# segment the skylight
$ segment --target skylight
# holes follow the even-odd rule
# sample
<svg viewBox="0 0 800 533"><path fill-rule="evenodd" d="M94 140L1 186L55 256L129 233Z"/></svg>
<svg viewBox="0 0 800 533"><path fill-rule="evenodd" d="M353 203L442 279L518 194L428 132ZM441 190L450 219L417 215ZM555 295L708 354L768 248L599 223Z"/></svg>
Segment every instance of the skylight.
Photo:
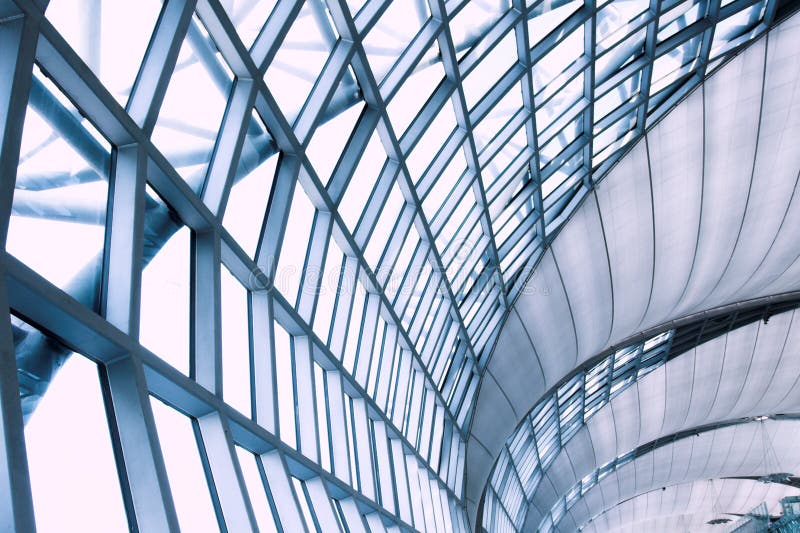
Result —
<svg viewBox="0 0 800 533"><path fill-rule="evenodd" d="M462 505L465 441L482 372L508 311L543 251L581 199L649 125L702 80L710 68L770 27L777 0L693 1L472 0L258 1L141 2L136 9L116 0L97 0L94 9L77 10L66 0L51 1L40 28L26 29L19 42L36 51L22 136L15 142L21 147L8 234L9 268L39 288L40 303L15 312L27 320L14 325L16 335L45 341L46 349L18 348L26 417L30 418L53 373L68 356L92 359L101 369L129 358L139 416L161 441L165 452L114 450L119 463L141 453L172 488L176 500L163 503L181 524L192 524L190 496L200 490L205 513L229 528L239 520L299 527L436 531L468 529ZM540 472L587 417L642 372L642 353L661 349L666 337L575 378L543 402L519 439L537 443L535 461L510 451L507 468ZM497 468L492 490L503 504L484 514L486 527L517 523L527 487L510 488L509 471ZM130 408L111 401L120 383L100 380L107 410ZM65 301L86 330L74 330L55 312ZM201 484L178 479L174 465L187 460ZM20 11L38 21L41 3L19 0ZM239 488L231 495L215 490L216 482ZM15 49L3 47L0 57L16 62ZM189 441L192 457L175 455Z"/></svg>

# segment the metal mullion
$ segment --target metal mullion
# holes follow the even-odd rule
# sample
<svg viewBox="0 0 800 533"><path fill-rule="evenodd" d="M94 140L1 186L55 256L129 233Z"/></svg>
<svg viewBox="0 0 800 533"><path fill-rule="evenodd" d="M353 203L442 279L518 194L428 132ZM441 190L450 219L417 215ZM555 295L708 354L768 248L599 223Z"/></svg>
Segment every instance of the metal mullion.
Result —
<svg viewBox="0 0 800 533"><path fill-rule="evenodd" d="M441 22L434 19L429 19L406 48L378 86L380 94L384 101L390 101L400 88L405 80L411 75L415 67L434 43L442 27Z"/></svg>
<svg viewBox="0 0 800 533"><path fill-rule="evenodd" d="M479 243L472 243L472 250L467 251L469 254L452 277L451 284L455 293L459 295L470 275L480 263L480 259L487 251L489 247L489 243L477 242ZM459 309L463 299L459 298ZM501 288L503 286L498 283Z"/></svg>
<svg viewBox="0 0 800 533"><path fill-rule="evenodd" d="M588 101L585 97L581 96L572 104L558 116L553 119L548 125L538 132L538 137L542 146L548 143L568 126L572 123L576 121L583 112L585 112L586 108L592 105L592 102Z"/></svg>
<svg viewBox="0 0 800 533"><path fill-rule="evenodd" d="M377 501L377 497L375 489L375 483L372 460L371 432L369 430L369 421L366 404L364 398L352 398L351 403L351 410L353 422L353 428L355 455L355 459L357 463L360 483L359 484L361 492L373 501Z"/></svg>
<svg viewBox="0 0 800 533"><path fill-rule="evenodd" d="M486 117L489 113L502 99L526 74L524 67L517 61L508 70L476 104L469 110L468 119L471 124L477 124Z"/></svg>
<svg viewBox="0 0 800 533"><path fill-rule="evenodd" d="M492 323L496 324L503 310L501 309L496 309L494 313L490 313L489 310L496 302L497 295L492 291L487 293L485 298L475 316L476 317L482 317L474 324L470 324L471 329L474 329L474 336L481 341L495 330L488 329ZM481 315L481 311L485 311L485 315Z"/></svg>
<svg viewBox="0 0 800 533"><path fill-rule="evenodd" d="M464 93L462 75L467 76L466 72L462 73L457 60L451 33L448 25L440 35L440 48L443 54L443 61L448 75L454 79L458 89L452 98L458 123L467 131L467 142L465 146L467 164L476 174L476 178L473 182L473 193L477 204L480 210L480 221L483 232L489 240L489 249L494 266L492 271L499 285L504 299L506 294L502 276L499 272L499 260L489 217L487 197L482 178L480 174L481 169L474 137L474 131ZM436 0L439 14L446 17L446 8L443 0ZM434 2L430 1L431 9L434 12ZM463 327L463 319L458 311L458 315ZM508 302L504 300L504 305L508 306Z"/></svg>
<svg viewBox="0 0 800 533"><path fill-rule="evenodd" d="M444 333L439 339L434 349L435 359L432 371L432 375L438 387L441 391L440 382L443 374L448 363L451 359L452 349L455 345L455 342L458 331L457 325L451 321L448 325ZM449 346L451 349L447 349Z"/></svg>
<svg viewBox="0 0 800 533"><path fill-rule="evenodd" d="M639 71L651 67L653 59L651 59L646 50L644 55L640 56L621 68L617 69L607 78L598 84L595 91L595 95L598 100L607 93L615 88ZM648 44L649 34L646 34L645 41L645 47L647 48Z"/></svg>
<svg viewBox="0 0 800 533"><path fill-rule="evenodd" d="M633 110L638 112L641 102L645 100L645 99L641 92L629 100L624 102L618 107L596 122L593 127L593 136L597 136L615 124L620 120L630 115Z"/></svg>
<svg viewBox="0 0 800 533"><path fill-rule="evenodd" d="M437 290L435 286L441 282L441 273L433 271L425 282L425 288L422 297L420 298L409 322L410 324L408 330L409 341L416 340L419 336L424 323L424 317L422 313L426 316L430 309ZM410 342L409 347L415 346L416 342Z"/></svg>
<svg viewBox="0 0 800 533"><path fill-rule="evenodd" d="M479 179L478 175L467 168L464 173L460 176L457 182L447 195L442 205L437 208L433 216L429 217L429 224L432 235L438 235L448 218L469 192L474 180Z"/></svg>
<svg viewBox="0 0 800 533"><path fill-rule="evenodd" d="M323 531L336 531L338 528L338 522L331 502L332 498L329 494L324 482L319 477L305 480L303 484L309 500L311 509L318 527Z"/></svg>
<svg viewBox="0 0 800 533"><path fill-rule="evenodd" d="M384 349L384 344L391 335L388 330L395 327L388 324L384 321L380 321L376 330L376 335L373 341L372 350L372 357L370 357L368 379L365 389L377 405L376 396L378 381L381 376L381 370L384 364L386 353Z"/></svg>
<svg viewBox="0 0 800 533"><path fill-rule="evenodd" d="M416 184L418 195L423 202L426 196L435 185L443 172L455 156L458 150L462 145L467 135L466 131L460 127L456 127L442 147L437 153Z"/></svg>
<svg viewBox="0 0 800 533"><path fill-rule="evenodd" d="M402 248L406 240L410 235L415 215L413 207L406 203L401 210L398 216L388 240L378 262L375 274L377 281L382 289L385 289L386 285L391 279L393 273Z"/></svg>
<svg viewBox="0 0 800 533"><path fill-rule="evenodd" d="M391 190L395 183L398 171L398 166L394 160L387 159L371 193L354 231L352 236L358 251L363 251L378 222L389 197Z"/></svg>
<svg viewBox="0 0 800 533"><path fill-rule="evenodd" d="M227 12L219 0L198 0L196 9L199 17L208 33L211 37L226 63L236 77L251 78L249 69L244 58L249 58L248 52L241 40Z"/></svg>
<svg viewBox="0 0 800 533"><path fill-rule="evenodd" d="M708 7L708 12L705 18L700 20L708 21L708 28L704 30L699 53L700 63L696 71L696 73L700 82L705 78L705 74L710 60L711 49L713 42L716 26L721 18L721 0L709 0Z"/></svg>
<svg viewBox="0 0 800 533"><path fill-rule="evenodd" d="M490 202L489 207L490 216L493 220L493 224L497 229L496 233L500 233L502 229L521 208L526 203L532 198L533 192L531 189L535 189L536 183L531 179L525 180L523 176L518 176L513 179L520 179L523 183L522 188L518 191L508 200L506 204L497 203L498 197L494 202Z"/></svg>
<svg viewBox="0 0 800 533"><path fill-rule="evenodd" d="M583 133L589 137L583 148L583 164L586 170L584 178L584 186L588 189L592 186L591 174L594 151L594 137L593 133L595 98L596 56L596 48L597 0L588 0L586 4L592 7L592 17L587 21L584 31L584 54L590 58L590 62L587 68L584 80L584 97L591 103L584 112L583 119Z"/></svg>
<svg viewBox="0 0 800 533"><path fill-rule="evenodd" d="M522 238L533 225L538 223L538 219L535 219L529 222L529 219L536 215L535 211L531 210L525 217L500 246L500 254L504 257L508 254L510 250L514 248L518 243L522 241Z"/></svg>
<svg viewBox="0 0 800 533"><path fill-rule="evenodd" d="M380 320L380 313L381 299L377 294L368 292L364 306L360 332L358 342L358 349L356 357L354 375L355 380L365 389L367 389L369 369L372 357L372 351L374 340Z"/></svg>
<svg viewBox="0 0 800 533"><path fill-rule="evenodd" d="M313 324L319 295L324 281L324 270L331 238L333 225L330 213L323 211L316 211L313 222L301 275L300 291L296 298L298 314L309 324Z"/></svg>
<svg viewBox="0 0 800 533"><path fill-rule="evenodd" d="M391 512L395 512L395 499L393 481L393 474L389 457L389 438L386 431L386 427L384 422L375 420L372 425L374 437L375 449L375 456L377 469L378 479L377 487L379 492L381 504Z"/></svg>
<svg viewBox="0 0 800 533"><path fill-rule="evenodd" d="M530 38L528 25L529 11L525 0L514 0L513 5L523 13L523 21L515 28L517 49L519 61L524 65L525 75L522 81L522 93L523 103L529 114L529 120L525 123L527 143L533 152L528 165L528 169L533 185L533 200L535 211L539 212L539 221L537 231L544 241L545 233L543 210L543 203L541 168L539 142L539 134L536 117L537 106L534 91L532 73L533 64L530 51ZM504 287L504 301L509 303L513 301L510 294L511 290ZM501 254L498 249L498 258ZM580 71L576 71L576 77ZM567 80L565 85L571 81ZM498 259L498 269L500 264Z"/></svg>
<svg viewBox="0 0 800 533"><path fill-rule="evenodd" d="M392 413L391 420L394 427L398 428L402 427L403 420L405 419L405 412L407 407L406 400L408 389L414 371L412 367L413 365L411 357L402 357L403 351L401 347L401 359L398 366L398 374L396 378L396 384L393 396L390 400Z"/></svg>
<svg viewBox="0 0 800 533"><path fill-rule="evenodd" d="M328 193L333 203L338 206L355 172L374 131L379 119L379 113L370 107L366 107L362 113L334 170L327 188Z"/></svg>
<svg viewBox="0 0 800 533"><path fill-rule="evenodd" d="M401 138L396 139L397 147L395 157L400 159L405 154L409 154L420 140L440 111L447 103L456 88L455 84L446 77L436 88L420 111L406 129ZM390 124L385 102L381 99L377 104L386 125ZM378 88L371 91L376 97L381 98ZM364 65L369 63L362 58ZM376 81L370 76L373 83Z"/></svg>
<svg viewBox="0 0 800 533"><path fill-rule="evenodd" d="M451 391L456 384L455 382L461 374L458 370L460 366L464 365L467 360L465 357L465 348L462 342L461 344L455 343L455 349L452 355L452 361L447 371L445 380L441 387L441 391Z"/></svg>
<svg viewBox="0 0 800 533"><path fill-rule="evenodd" d="M330 421L329 436L332 452L332 470L335 475L349 485L353 486L355 481L351 479L350 461L354 459L349 456L349 450L347 442L348 437L345 427L344 393L342 388L343 380L341 369L326 370L326 402Z"/></svg>
<svg viewBox="0 0 800 533"><path fill-rule="evenodd" d="M355 283L358 278L358 271L359 267L357 259L347 256L346 257L340 279L340 286L343 290L338 290L333 315L333 322L331 328L329 339L330 349L333 354L342 354L344 351L345 343L351 317L351 312L355 295Z"/></svg>
<svg viewBox="0 0 800 533"><path fill-rule="evenodd" d="M177 211L184 222L195 229L206 230L210 228L226 238L225 249L244 262L249 258L231 238L205 206L195 196L187 184L147 138L142 130L138 128L90 70L82 62L48 22L43 28L45 38L39 40L39 58L51 76L61 85L71 89L70 94L76 98L81 109L115 145L126 145L132 142L139 143L149 155L148 172L151 183L159 194Z"/></svg>
<svg viewBox="0 0 800 533"><path fill-rule="evenodd" d="M432 389L425 387L424 390L425 401L420 422L420 430L418 438L420 454L425 464L429 464L428 460L430 453L430 449L432 441L433 426L436 407L435 394ZM438 474L434 477L438 478Z"/></svg>
<svg viewBox="0 0 800 533"><path fill-rule="evenodd" d="M333 48L324 66L298 116L293 125L293 129L298 140L303 147L307 146L314 132L318 126L325 110L331 100L340 81L347 70L353 51L352 43L340 39Z"/></svg>
<svg viewBox="0 0 800 533"><path fill-rule="evenodd" d="M497 155L501 152L518 131L522 129L529 118L528 114L528 110L523 107L517 111L483 148L478 153L478 161L481 168L483 168Z"/></svg>
<svg viewBox="0 0 800 533"><path fill-rule="evenodd" d="M410 300L411 294L415 287L424 267L427 262L428 248L428 244L421 240L417 246L408 269L404 276L393 305L396 311L400 317L404 316L406 308Z"/></svg>
<svg viewBox="0 0 800 533"><path fill-rule="evenodd" d="M373 78L371 83L367 88L365 95L374 99L377 94L376 86ZM270 98L264 98L266 104L268 108L267 111L279 117L280 113L275 111L275 102ZM285 130L279 133L292 145L295 146L297 142L293 137L290 131ZM343 31L339 27L339 33L343 35L352 34L353 27L352 19L346 17L348 26L347 31ZM385 308L395 325L401 323L391 307ZM367 268L366 275L372 285L377 286L374 277ZM363 49L360 48L360 41L358 44L358 53L356 59L363 61ZM326 203L330 203L330 200L322 189L320 195ZM380 104L379 108L381 110L384 120L388 121L384 106ZM426 368L422 367L419 369L430 381L430 377ZM386 301L386 296L379 292L379 297L388 305ZM412 349L411 353L419 362L419 355ZM315 188L320 189L319 185L312 175L312 182L314 182ZM334 215L338 224L342 224L340 217ZM362 264L366 264L359 253L359 260ZM404 334L405 342L409 342L408 336ZM346 13L346 6L341 10ZM418 200L414 203L419 208ZM441 402L446 405L441 397L439 397ZM260 96L268 95L268 91ZM397 147L396 140L394 138L395 147ZM285 127L286 124L280 124ZM404 333L406 331L400 330Z"/></svg>
<svg viewBox="0 0 800 533"><path fill-rule="evenodd" d="M523 150L519 152L509 164L487 188L487 195L490 195L488 201L489 204L493 203L502 191L508 187L514 182L514 178L518 177L525 168L533 157L535 153L531 146L526 146Z"/></svg>
<svg viewBox="0 0 800 533"><path fill-rule="evenodd" d="M430 328L430 332L426 337L420 350L420 354L425 365L432 371L432 360L435 354L435 348L438 342L439 338L445 334L444 328L444 324L449 315L449 308L443 300L436 311Z"/></svg>
<svg viewBox="0 0 800 533"><path fill-rule="evenodd" d="M595 4L593 0L586 3L561 23L535 45L530 50L530 60L531 64L535 64L562 42L563 36L569 35L593 17L595 13ZM521 4L519 7L524 8Z"/></svg>
<svg viewBox="0 0 800 533"><path fill-rule="evenodd" d="M35 522L28 463L17 365L4 267L0 271L3 280L0 290L0 308L4 317L0 326L0 368L4 368L0 375L0 513L3 517L4 528L22 533L35 532ZM38 31L41 14L4 19L0 25L0 118L0 174L4 177L0 191L0 240L5 248L14 194L24 120L31 83Z"/></svg>
<svg viewBox="0 0 800 533"><path fill-rule="evenodd" d="M296 431L298 438L299 451L316 463L320 463L319 439L316 406L315 390L316 386L314 372L314 358L312 350L311 338L295 336L292 343L293 374L295 391Z"/></svg>
<svg viewBox="0 0 800 533"><path fill-rule="evenodd" d="M160 449L140 359L130 355L112 364L100 366L100 381L112 444L117 458L119 477L130 523L141 529L177 530L177 518L167 480L163 457ZM145 154L140 145L128 145L114 150L112 167L109 179L109 198L106 222L106 242L104 248L103 284L101 310L106 319L125 333L137 339L139 330L145 199Z"/></svg>
<svg viewBox="0 0 800 533"><path fill-rule="evenodd" d="M562 90L584 72L589 63L589 59L582 55L559 74L554 77L551 81L543 86L534 96L538 102L537 106L541 108L545 106Z"/></svg>
<svg viewBox="0 0 800 533"><path fill-rule="evenodd" d="M202 200L219 219L223 219L228 199L238 167L244 141L251 118L251 113L255 97L254 85L250 79L236 78L230 94L224 116L211 158L201 194Z"/></svg>
<svg viewBox="0 0 800 533"><path fill-rule="evenodd" d="M248 321L250 348L252 415L256 423L273 433L277 434L278 423L277 376L275 365L274 314L272 297L269 291L248 291Z"/></svg>
<svg viewBox="0 0 800 533"><path fill-rule="evenodd" d="M509 31L513 30L514 26L518 23L522 15L518 10L510 9L501 17L483 37L461 60L458 64L458 68L463 78L467 77L477 65L488 56L502 40ZM448 17L444 1L438 7L438 15L444 19ZM456 57L454 45L451 36L449 39L452 47L453 55L447 60L450 61Z"/></svg>
<svg viewBox="0 0 800 533"><path fill-rule="evenodd" d="M382 409L383 414L388 411L387 403L391 380L395 377L392 373L395 358L399 352L399 347L397 341L397 326L389 326L386 330L381 349L381 369L378 373L376 389L374 393L375 403Z"/></svg>
<svg viewBox="0 0 800 533"><path fill-rule="evenodd" d="M267 20L250 49L249 53L261 74L265 72L273 59L300 11L304 3L293 0L278 0Z"/></svg>
<svg viewBox="0 0 800 533"><path fill-rule="evenodd" d="M443 267L443 272L446 276L449 269L455 264L460 249L473 243L466 242L479 224L480 220L480 210L477 204L473 204L462 220L460 221L450 240L444 246L440 255L442 259ZM445 223L448 224L451 220L458 221L454 218L457 213L453 213ZM442 233L439 233L436 238L440 237Z"/></svg>
<svg viewBox="0 0 800 533"><path fill-rule="evenodd" d="M183 0L179 2L166 2L162 9L129 98L126 110L133 120L148 135L152 133L173 71L196 5L196 0Z"/></svg>
<svg viewBox="0 0 800 533"><path fill-rule="evenodd" d="M269 280L274 279L282 243L291 206L291 200L295 192L300 166L300 162L298 158L284 154L280 154L273 184L271 189L266 216L255 255L256 263L267 275Z"/></svg>
<svg viewBox="0 0 800 533"><path fill-rule="evenodd" d="M269 488L278 514L282 529L286 531L309 533L302 514L298 498L303 496L295 493L289 468L282 453L278 451L271 451L266 453L258 454L256 458L256 462L262 477Z"/></svg>
<svg viewBox="0 0 800 533"><path fill-rule="evenodd" d="M357 13L353 15L354 25L357 31L362 37L368 33L384 13L390 4L390 0L368 0Z"/></svg>
<svg viewBox="0 0 800 533"><path fill-rule="evenodd" d="M274 298L279 307L294 321L300 326L301 330L295 336L304 336L310 338L316 351L329 360L339 370L341 375L347 382L348 389L354 391L363 400L370 410L380 414L392 430L397 433L414 456L419 457L418 451L413 447L408 439L402 436L403 434L394 424L367 393L365 388L347 370L343 368L338 360L318 338L311 328L306 324L302 320L284 298L278 293L274 293ZM423 375L423 380L430 379L424 369L412 369L411 372ZM411 356L408 360L408 366L413 368L414 350L407 350ZM238 417L238 412L231 409ZM426 468L431 469L430 465L426 464ZM441 400L442 405L447 405ZM398 328L398 332L403 331Z"/></svg>
<svg viewBox="0 0 800 533"><path fill-rule="evenodd" d="M555 157L548 162L541 170L542 182L546 181L551 175L560 170L565 162L569 161L572 157L581 153L587 144L591 143L592 137L585 131L569 144Z"/></svg>
<svg viewBox="0 0 800 533"><path fill-rule="evenodd" d="M215 411L205 416L195 419L192 422L200 448L208 483L221 512L218 520L222 521L230 531L257 531L255 519L228 427L220 412Z"/></svg>
<svg viewBox="0 0 800 533"><path fill-rule="evenodd" d="M220 236L213 232L192 232L190 270L191 274L190 299L190 376L214 394L222 395L221 284Z"/></svg>
<svg viewBox="0 0 800 533"><path fill-rule="evenodd" d="M147 383L151 393L169 403L188 416L199 417L218 409L230 422L234 439L256 453L277 449L298 463L384 515L389 513L284 443L272 432L227 405L219 398L142 347L132 339L103 320L95 313L81 305L12 257L6 254L4 262L8 270L10 304L24 316L29 317L72 346L86 345L86 339L94 339L97 344L88 355L99 361L126 361L117 357L121 353L135 354L142 359ZM335 359L310 331L306 331L327 357ZM276 294L282 306L289 307L281 296ZM351 383L352 388L362 395L362 389Z"/></svg>

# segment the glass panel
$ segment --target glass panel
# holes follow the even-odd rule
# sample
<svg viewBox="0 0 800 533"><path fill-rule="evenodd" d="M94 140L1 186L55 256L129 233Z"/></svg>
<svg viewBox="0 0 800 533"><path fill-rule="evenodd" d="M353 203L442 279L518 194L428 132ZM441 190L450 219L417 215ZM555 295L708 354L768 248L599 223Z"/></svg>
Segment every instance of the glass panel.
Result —
<svg viewBox="0 0 800 533"><path fill-rule="evenodd" d="M211 532L220 531L207 483L195 433L190 419L157 399L151 397L151 403L158 433L159 442L162 449L171 491L180 526L183 531L196 531Z"/></svg>
<svg viewBox="0 0 800 533"><path fill-rule="evenodd" d="M163 3L156 0L144 0L133 3L110 0L52 0L47 3L46 16L82 59L124 108L127 101Z"/></svg>
<svg viewBox="0 0 800 533"><path fill-rule="evenodd" d="M328 58L338 36L324 11L323 3L307 1L303 5L267 70L264 79L284 114L291 122L295 119L310 93L313 86Z"/></svg>
<svg viewBox="0 0 800 533"><path fill-rule="evenodd" d="M25 427L25 437L37 531L57 533L66 531L101 532L125 532L129 530L119 484L96 365L81 355L73 354L63 364Z"/></svg>
<svg viewBox="0 0 800 533"><path fill-rule="evenodd" d="M221 317L223 397L226 403L245 415L249 418L251 411L251 399L248 312L247 291L230 273L226 268L221 268Z"/></svg>
<svg viewBox="0 0 800 533"><path fill-rule="evenodd" d="M167 158L196 193L200 190L222 120L232 82L232 74L213 41L198 18L194 16L183 44L162 105L152 136L153 143Z"/></svg>
<svg viewBox="0 0 800 533"><path fill-rule="evenodd" d="M142 298L140 320L140 343L184 374L189 375L189 359L190 247L190 229L183 227L172 236L145 267L142 276Z"/></svg>
<svg viewBox="0 0 800 533"><path fill-rule="evenodd" d="M26 113L7 241L6 250L49 281L97 311L98 299L94 297L99 287L104 242L111 146L78 112L61 92L39 70L35 68L29 108Z"/></svg>
<svg viewBox="0 0 800 533"><path fill-rule="evenodd" d="M397 0L391 1L381 17L363 40L364 49L376 79L380 83L421 27L423 23L429 16L426 3L409 0Z"/></svg>

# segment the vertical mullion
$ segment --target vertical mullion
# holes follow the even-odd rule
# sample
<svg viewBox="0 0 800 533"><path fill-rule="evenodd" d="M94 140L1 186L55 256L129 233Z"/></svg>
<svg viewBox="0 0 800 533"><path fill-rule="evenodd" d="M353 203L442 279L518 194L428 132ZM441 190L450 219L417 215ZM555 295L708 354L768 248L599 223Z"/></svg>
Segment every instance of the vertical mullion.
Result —
<svg viewBox="0 0 800 533"><path fill-rule="evenodd" d="M252 415L257 423L272 433L277 434L278 428L277 386L276 379L274 330L273 315L273 302L270 293L265 290L248 292L250 353L252 402Z"/></svg>
<svg viewBox="0 0 800 533"><path fill-rule="evenodd" d="M191 242L191 294L190 341L191 377L208 390L217 395L222 396L221 343L221 250L219 235L212 230L203 232L193 232Z"/></svg>
<svg viewBox="0 0 800 533"><path fill-rule="evenodd" d="M0 528L4 531L26 533L33 533L35 529L34 514L29 473L19 386L12 327L8 305L5 278L0 285L0 309L4 314L0 326L0 366L3 370L0 374L0 513L2 517Z"/></svg>
<svg viewBox="0 0 800 533"><path fill-rule="evenodd" d="M257 531L254 514L249 500L240 466L234 450L230 430L217 410L195 420L194 423L202 443L201 450L207 473L209 484L220 507L223 520L228 531L234 532Z"/></svg>
<svg viewBox="0 0 800 533"><path fill-rule="evenodd" d="M302 517L297 498L292 485L288 468L284 459L276 449L267 453L257 456L257 464L270 489L278 514L282 531L295 533L305 533L309 532Z"/></svg>
<svg viewBox="0 0 800 533"><path fill-rule="evenodd" d="M137 75L126 109L128 113L137 125L148 135L152 133L172 74L195 8L196 0L171 0L164 3L154 32Z"/></svg>
<svg viewBox="0 0 800 533"><path fill-rule="evenodd" d="M178 524L152 411L142 364L133 355L100 366L100 377L112 441L122 482L122 492L125 497L129 521L139 531L178 531Z"/></svg>
<svg viewBox="0 0 800 533"><path fill-rule="evenodd" d="M366 404L363 398L353 398L351 402L352 408L353 428L353 432L355 440L354 446L360 481L360 492L372 500L376 500L375 490L374 475L372 464L372 448Z"/></svg>
<svg viewBox="0 0 800 533"><path fill-rule="evenodd" d="M164 463L157 435L141 361L135 356L128 356L100 367L100 381L129 521L140 530L177 530L177 519L169 490ZM106 320L133 337L138 337L140 311L145 199L146 155L140 145L131 145L114 149L110 178L104 259L102 301L101 308Z"/></svg>
<svg viewBox="0 0 800 533"><path fill-rule="evenodd" d="M223 218L230 192L240 159L247 129L250 124L252 110L255 98L254 84L252 80L236 78L230 95L206 177L201 196L203 201L212 213L216 215L219 219Z"/></svg>
<svg viewBox="0 0 800 533"><path fill-rule="evenodd" d="M351 485L355 484L350 475L350 461L354 459L349 456L348 449L345 413L344 406L344 394L342 388L342 377L340 371L326 371L327 397L328 408L330 419L330 436L332 452L332 468L334 475Z"/></svg>
<svg viewBox="0 0 800 533"><path fill-rule="evenodd" d="M594 119L595 69L596 35L597 11L597 0L586 0L586 7L591 9L592 15L584 24L584 55L590 59L585 75L584 84L584 96L589 103L583 113L583 132L587 137L587 141L583 148L584 165L586 173L584 177L584 185L588 190L591 186L593 162L594 138Z"/></svg>
<svg viewBox="0 0 800 533"><path fill-rule="evenodd" d="M293 341L293 353L296 408L296 432L299 442L298 448L303 455L318 463L320 462L317 422L313 359L309 337L295 337Z"/></svg>

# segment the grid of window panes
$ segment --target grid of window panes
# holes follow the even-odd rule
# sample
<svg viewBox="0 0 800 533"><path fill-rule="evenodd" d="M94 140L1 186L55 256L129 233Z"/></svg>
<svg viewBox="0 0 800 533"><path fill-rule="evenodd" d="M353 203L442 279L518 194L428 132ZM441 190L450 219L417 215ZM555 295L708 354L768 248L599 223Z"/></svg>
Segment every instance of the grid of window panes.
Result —
<svg viewBox="0 0 800 533"><path fill-rule="evenodd" d="M548 533L553 530L569 509L584 495L606 477L632 461L649 453L658 448L672 444L684 438L697 436L700 432L711 431L742 423L742 420L731 420L679 432L664 438L660 438L638 447L607 462L580 480L567 491L565 495L561 496L548 513L538 525L537 530L543 533ZM794 418L792 415L787 418Z"/></svg>
<svg viewBox="0 0 800 533"><path fill-rule="evenodd" d="M538 486L544 472L551 465L562 448L592 416L613 398L640 378L666 362L674 330L670 330L638 343L618 350L588 368L572 375L551 394L536 405L517 428L502 451L490 477L484 496L482 527L488 531L520 531L524 523L529 501Z"/></svg>
<svg viewBox="0 0 800 533"><path fill-rule="evenodd" d="M577 483L563 496L554 505L547 516L544 518L538 526L537 531L548 533L554 530L555 526L580 497L585 494L605 477L614 472L619 468L632 461L639 455L653 449L652 446L645 449L632 451L616 458L610 461L583 478ZM659 443L662 445L666 443Z"/></svg>
<svg viewBox="0 0 800 533"><path fill-rule="evenodd" d="M718 2L562 1L356 0L183 0L127 2L88 0L80 10L69 0L14 0L4 13L12 33L0 54L6 65L28 64L0 83L28 105L21 138L3 138L4 161L19 158L6 247L10 279L39 286L41 305L24 307L12 291L11 310L104 366L120 354L95 351L91 334L76 338L56 314L65 293L81 305L69 313L96 313L85 319L90 333L111 325L131 338L143 371L160 375L147 389L193 421L208 414L177 390L205 389L223 403L210 403L225 427L231 415L257 439L233 444L259 454L277 447L286 476L323 479L328 494L334 485L401 528L434 529L444 524L437 497L459 510L453 524L464 524L461 508L465 435L480 376L505 315L546 243L593 182L644 128L700 80L708 69L772 23L774 0ZM25 322L16 329L34 347L18 355L24 411L30 417L54 373L71 352ZM433 485L424 489L401 466L411 461ZM567 425L578 415L553 403ZM386 449L402 454L386 462Z"/></svg>

